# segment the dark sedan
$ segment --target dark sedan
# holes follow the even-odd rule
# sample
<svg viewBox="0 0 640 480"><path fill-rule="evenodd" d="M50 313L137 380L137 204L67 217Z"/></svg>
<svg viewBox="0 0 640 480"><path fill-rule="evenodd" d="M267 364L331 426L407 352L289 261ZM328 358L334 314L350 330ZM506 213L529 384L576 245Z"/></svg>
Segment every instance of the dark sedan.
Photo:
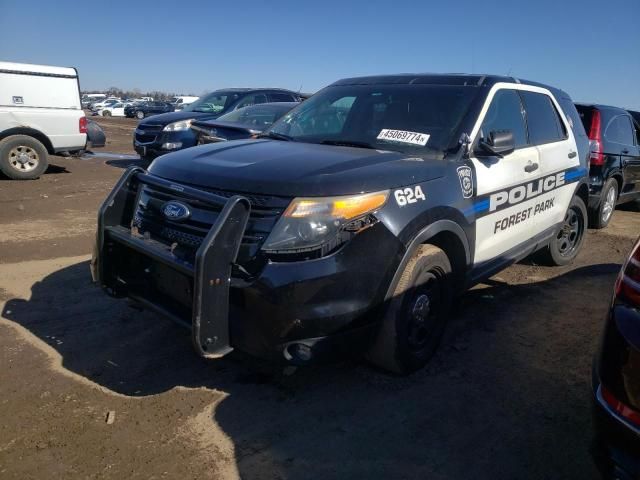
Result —
<svg viewBox="0 0 640 480"><path fill-rule="evenodd" d="M197 133L197 144L213 143L223 141L250 138L261 133L269 127L277 120L299 104L298 102L280 102L276 103L268 103L244 107L221 116L214 120L202 121L193 121L190 128Z"/></svg>
<svg viewBox="0 0 640 480"><path fill-rule="evenodd" d="M170 102L154 101L142 102L126 106L124 112L126 117L133 118L143 119L148 116L165 113L174 112L174 107Z"/></svg>
<svg viewBox="0 0 640 480"><path fill-rule="evenodd" d="M609 312L599 353L594 364L594 426L595 430L594 457L605 478L626 479L640 479L640 237L635 245L616 282L615 293Z"/></svg>

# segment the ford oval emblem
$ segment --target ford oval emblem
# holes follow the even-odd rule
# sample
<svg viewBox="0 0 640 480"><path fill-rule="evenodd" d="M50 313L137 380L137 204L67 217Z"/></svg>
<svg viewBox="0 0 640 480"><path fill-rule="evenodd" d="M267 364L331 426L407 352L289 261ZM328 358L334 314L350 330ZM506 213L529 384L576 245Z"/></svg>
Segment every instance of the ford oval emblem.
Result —
<svg viewBox="0 0 640 480"><path fill-rule="evenodd" d="M191 214L190 210L188 206L180 202L174 201L169 201L162 205L161 211L165 218L169 219L169 220L178 222L183 221L189 218Z"/></svg>

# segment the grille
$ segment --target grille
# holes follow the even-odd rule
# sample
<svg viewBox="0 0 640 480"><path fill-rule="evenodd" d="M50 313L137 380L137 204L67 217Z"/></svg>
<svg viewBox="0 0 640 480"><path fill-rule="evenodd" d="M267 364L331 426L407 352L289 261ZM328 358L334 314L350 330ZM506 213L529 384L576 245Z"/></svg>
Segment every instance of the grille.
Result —
<svg viewBox="0 0 640 480"><path fill-rule="evenodd" d="M175 192L169 193L144 186L140 194L133 220L133 224L141 234L149 234L154 238L169 245L177 244L180 248L174 249L174 253L188 261L193 261L196 251L220 213L222 206L213 206ZM251 213L238 255L238 263L244 263L254 261L264 241L273 228L276 222L289 203L290 199L279 197L246 194L221 190L196 187L196 188L228 198L239 193L251 202ZM189 206L191 214L187 220L178 222L169 220L161 213L162 206L169 200L177 200Z"/></svg>

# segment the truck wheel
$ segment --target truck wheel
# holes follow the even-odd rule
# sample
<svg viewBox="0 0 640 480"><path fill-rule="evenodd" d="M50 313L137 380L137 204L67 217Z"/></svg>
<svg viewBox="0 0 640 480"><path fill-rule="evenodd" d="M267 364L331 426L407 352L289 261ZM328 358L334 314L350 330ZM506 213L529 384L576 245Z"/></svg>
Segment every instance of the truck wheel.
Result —
<svg viewBox="0 0 640 480"><path fill-rule="evenodd" d="M434 354L442 336L451 302L453 286L451 265L445 251L433 245L427 244L421 246L405 267L388 306L379 331L367 355L368 360L385 370L400 374L408 374L422 368Z"/></svg>
<svg viewBox="0 0 640 480"><path fill-rule="evenodd" d="M598 207L590 211L589 226L596 229L601 229L606 227L609 223L613 215L617 201L618 195L618 183L614 178L610 178L605 183L601 192L601 200Z"/></svg>
<svg viewBox="0 0 640 480"><path fill-rule="evenodd" d="M144 119L145 117L145 113L142 111L137 111L135 115L138 119Z"/></svg>
<svg viewBox="0 0 640 480"><path fill-rule="evenodd" d="M36 179L45 171L48 165L48 154L44 145L39 141L32 137L25 135L14 135L6 138L0 141L0 171L12 179L19 180Z"/></svg>
<svg viewBox="0 0 640 480"><path fill-rule="evenodd" d="M587 225L587 209L582 199L578 196L574 196L566 213L565 218L562 224L546 249L542 250L542 258L545 263L556 266L561 266L566 265L572 262L579 252L583 244Z"/></svg>
<svg viewBox="0 0 640 480"><path fill-rule="evenodd" d="M110 111L105 111L107 110L103 111L102 115L105 117L110 117L112 115Z"/></svg>

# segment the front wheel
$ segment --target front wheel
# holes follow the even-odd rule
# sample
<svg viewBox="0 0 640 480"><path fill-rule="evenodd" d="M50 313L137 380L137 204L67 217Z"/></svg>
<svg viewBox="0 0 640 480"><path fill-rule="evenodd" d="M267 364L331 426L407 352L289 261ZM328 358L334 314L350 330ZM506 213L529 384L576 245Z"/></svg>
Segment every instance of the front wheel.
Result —
<svg viewBox="0 0 640 480"><path fill-rule="evenodd" d="M48 165L48 154L44 145L39 141L32 137L24 135L12 135L0 141L0 171L11 179L20 180L36 179L45 171Z"/></svg>
<svg viewBox="0 0 640 480"><path fill-rule="evenodd" d="M105 117L110 117L112 115L110 111L103 111L102 115Z"/></svg>
<svg viewBox="0 0 640 480"><path fill-rule="evenodd" d="M443 250L433 245L425 244L420 247L405 267L391 299L376 338L367 354L367 358L374 364L386 370L400 374L408 374L422 368L434 354L442 336L451 302L453 289L452 272L450 261Z"/></svg>
<svg viewBox="0 0 640 480"><path fill-rule="evenodd" d="M140 119L140 120L145 118L145 113L142 111L137 111L135 115L136 117L136 118Z"/></svg>
<svg viewBox="0 0 640 480"><path fill-rule="evenodd" d="M579 252L584 242L587 224L587 210L583 200L580 197L574 196L565 215L564 221L557 230L548 247L543 251L544 259L549 264L557 266L567 265L573 261Z"/></svg>

